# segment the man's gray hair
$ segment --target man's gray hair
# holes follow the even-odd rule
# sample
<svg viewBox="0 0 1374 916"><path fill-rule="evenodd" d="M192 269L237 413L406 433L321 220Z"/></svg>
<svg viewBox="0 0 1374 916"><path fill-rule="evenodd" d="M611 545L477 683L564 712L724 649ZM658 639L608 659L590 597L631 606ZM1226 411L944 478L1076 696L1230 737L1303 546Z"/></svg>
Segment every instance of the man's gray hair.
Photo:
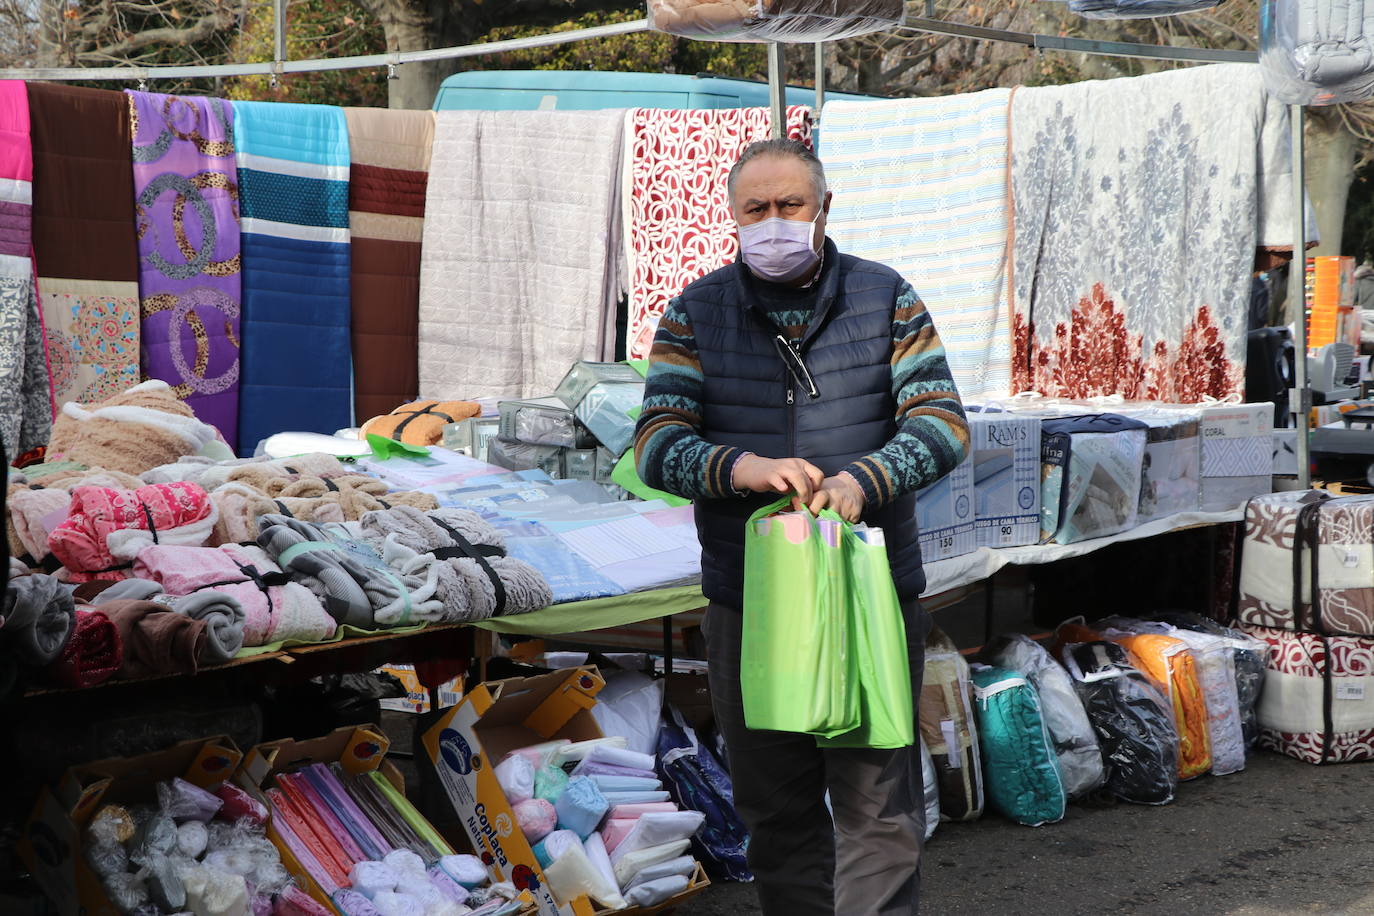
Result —
<svg viewBox="0 0 1374 916"><path fill-rule="evenodd" d="M727 188L732 207L733 206L737 177L744 165L757 158L765 156L789 156L797 159L805 164L811 173L818 200L823 200L827 190L827 184L823 165L813 151L802 142L791 139L770 139L753 143L745 149L729 173Z"/></svg>

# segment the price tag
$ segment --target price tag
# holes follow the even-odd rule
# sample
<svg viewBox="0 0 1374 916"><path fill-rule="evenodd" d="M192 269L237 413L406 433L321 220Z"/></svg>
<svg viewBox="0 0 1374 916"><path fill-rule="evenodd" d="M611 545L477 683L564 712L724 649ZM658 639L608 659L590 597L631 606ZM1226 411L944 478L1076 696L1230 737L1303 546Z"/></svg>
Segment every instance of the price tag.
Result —
<svg viewBox="0 0 1374 916"><path fill-rule="evenodd" d="M1341 684L1339 683L1335 685L1334 692L1335 699L1340 700L1351 700L1362 701L1365 697L1365 688L1363 684Z"/></svg>

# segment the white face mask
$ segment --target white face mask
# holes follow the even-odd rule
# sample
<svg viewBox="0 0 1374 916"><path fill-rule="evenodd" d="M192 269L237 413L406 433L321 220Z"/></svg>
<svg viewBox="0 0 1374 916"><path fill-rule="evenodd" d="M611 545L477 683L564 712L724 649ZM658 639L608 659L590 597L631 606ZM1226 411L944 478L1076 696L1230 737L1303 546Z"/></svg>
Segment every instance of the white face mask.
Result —
<svg viewBox="0 0 1374 916"><path fill-rule="evenodd" d="M820 256L814 244L815 224L823 209L811 221L791 220L778 217L738 227L741 256L748 267L759 277L773 282L786 283L797 280L816 266Z"/></svg>

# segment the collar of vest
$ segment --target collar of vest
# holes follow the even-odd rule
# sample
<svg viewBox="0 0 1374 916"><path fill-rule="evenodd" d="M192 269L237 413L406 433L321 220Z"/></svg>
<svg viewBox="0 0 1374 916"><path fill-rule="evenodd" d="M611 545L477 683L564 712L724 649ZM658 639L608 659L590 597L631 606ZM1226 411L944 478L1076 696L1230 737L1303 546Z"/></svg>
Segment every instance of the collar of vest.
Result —
<svg viewBox="0 0 1374 916"><path fill-rule="evenodd" d="M798 350L804 350L824 326L839 295L841 273L839 252L834 242L827 236L824 241L822 274L814 287L817 293L816 304L811 320L798 345ZM741 258L734 263L734 275L736 290L743 308L775 333L782 333L758 300L754 284L760 282L753 277Z"/></svg>

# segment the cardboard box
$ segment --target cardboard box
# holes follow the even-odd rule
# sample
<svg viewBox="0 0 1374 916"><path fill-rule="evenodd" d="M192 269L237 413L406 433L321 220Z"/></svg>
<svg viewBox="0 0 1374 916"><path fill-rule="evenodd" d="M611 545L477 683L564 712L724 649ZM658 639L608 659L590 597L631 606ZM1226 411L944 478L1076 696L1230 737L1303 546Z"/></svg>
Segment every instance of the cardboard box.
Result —
<svg viewBox="0 0 1374 916"><path fill-rule="evenodd" d="M934 484L916 494L916 511L922 560L929 562L961 556L973 552L977 547L974 529L974 459L970 455L950 473Z"/></svg>
<svg viewBox="0 0 1374 916"><path fill-rule="evenodd" d="M431 711L430 690L421 684L414 666L406 664L390 664L377 669L377 673L386 674L396 677L407 690L407 696L403 698L384 698L379 701L381 708L393 711L421 714ZM457 676L438 688L439 708L447 708L456 705L462 698L463 679Z"/></svg>
<svg viewBox="0 0 1374 916"><path fill-rule="evenodd" d="M513 811L495 776L495 765L511 751L560 737L578 741L603 737L591 710L605 682L595 667L570 668L539 676L480 684L423 736L423 744L442 784L477 853L487 862L494 881L507 881L532 895L540 916L593 916L594 906L583 896L562 907L555 901L529 843L516 824Z"/></svg>
<svg viewBox="0 0 1374 916"><path fill-rule="evenodd" d="M346 773L355 774L378 771L404 794L404 781L399 771L385 757L390 741L378 726L344 727L324 737L304 741L284 740L260 744L249 751L234 781L266 802L266 790L275 787L277 775L291 772L308 763L339 763ZM333 912L337 911L323 888L313 880L282 840L273 824L269 823L267 834L279 851L284 867L310 895Z"/></svg>
<svg viewBox="0 0 1374 916"><path fill-rule="evenodd" d="M974 504L974 537L976 547L1002 547L1036 544L1040 536L1040 430L1041 418L1033 415L1002 413L972 413L968 415L972 445Z"/></svg>
<svg viewBox="0 0 1374 916"><path fill-rule="evenodd" d="M218 736L184 743L153 753L131 758L116 758L75 766L66 772L55 790L42 791L19 844L19 853L36 880L62 916L120 916L120 911L111 903L97 875L88 866L82 851L81 831L103 804L156 803L156 783L179 777L203 788L213 788L226 781L238 767L244 756L227 736Z"/></svg>
<svg viewBox="0 0 1374 916"><path fill-rule="evenodd" d="M1236 405L1202 405L1191 408L1201 410L1202 466L1201 508L1205 511L1223 511L1235 508L1254 496L1271 492L1273 465L1273 425L1274 405L1269 402Z"/></svg>

